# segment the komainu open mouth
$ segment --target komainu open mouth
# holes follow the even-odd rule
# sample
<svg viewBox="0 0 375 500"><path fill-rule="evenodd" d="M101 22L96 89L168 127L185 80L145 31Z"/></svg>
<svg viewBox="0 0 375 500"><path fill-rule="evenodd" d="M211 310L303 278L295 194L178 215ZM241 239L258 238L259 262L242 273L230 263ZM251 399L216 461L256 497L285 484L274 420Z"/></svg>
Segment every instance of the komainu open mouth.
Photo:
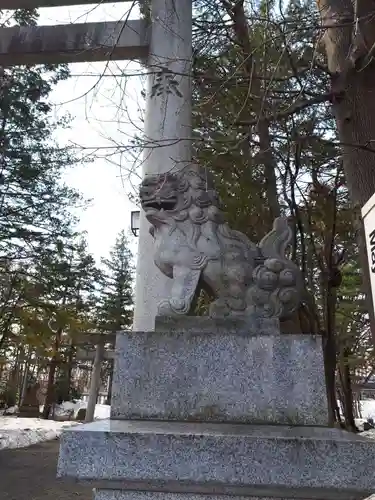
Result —
<svg viewBox="0 0 375 500"><path fill-rule="evenodd" d="M145 210L150 209L154 209L159 211L164 210L166 211L175 209L177 203L177 199L176 198L172 198L170 199L164 199L158 200L154 199L148 200L142 200L142 204Z"/></svg>

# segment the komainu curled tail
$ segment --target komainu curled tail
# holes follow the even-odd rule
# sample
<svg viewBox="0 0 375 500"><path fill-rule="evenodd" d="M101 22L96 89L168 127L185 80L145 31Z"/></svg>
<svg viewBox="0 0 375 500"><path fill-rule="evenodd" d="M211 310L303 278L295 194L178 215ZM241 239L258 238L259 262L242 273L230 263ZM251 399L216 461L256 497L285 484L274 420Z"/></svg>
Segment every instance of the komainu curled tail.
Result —
<svg viewBox="0 0 375 500"><path fill-rule="evenodd" d="M265 258L273 258L290 261L286 258L286 252L292 240L293 234L286 217L277 217L273 224L273 229L266 235L261 240L258 245L261 250L262 254Z"/></svg>
<svg viewBox="0 0 375 500"><path fill-rule="evenodd" d="M292 234L287 218L281 217L274 220L273 229L262 239L258 245L263 262L256 267L253 272L253 284L249 287L247 299L248 304L252 304L254 312L266 317L279 317L281 320L292 316L295 311L299 308L301 300L301 295L303 291L303 280L301 271L295 263L287 258L286 252L291 242Z"/></svg>

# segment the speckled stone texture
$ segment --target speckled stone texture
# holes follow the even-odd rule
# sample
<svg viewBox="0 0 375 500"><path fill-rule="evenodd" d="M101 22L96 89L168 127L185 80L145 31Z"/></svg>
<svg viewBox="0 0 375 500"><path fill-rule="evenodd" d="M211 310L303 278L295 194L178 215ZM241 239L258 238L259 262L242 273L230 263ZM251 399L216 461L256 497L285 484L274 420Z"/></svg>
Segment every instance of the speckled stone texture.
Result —
<svg viewBox="0 0 375 500"><path fill-rule="evenodd" d="M197 316L163 317L157 316L155 320L155 331L163 332L167 331L171 333L191 332L195 332L207 334L218 334L222 333L243 334L252 336L267 335L276 335L280 334L279 318L263 318L257 315L251 315L249 316L236 316L225 318L213 318L206 316Z"/></svg>
<svg viewBox="0 0 375 500"><path fill-rule="evenodd" d="M235 496L230 497L223 495L203 495L191 493L169 493L149 491L150 492L136 491L125 491L117 490L99 489L95 491L94 500L260 500L260 497ZM271 500L271 497L261 497L264 500ZM291 500L284 498L279 498L279 500Z"/></svg>
<svg viewBox="0 0 375 500"><path fill-rule="evenodd" d="M375 490L375 444L373 440L336 429L307 427L263 426L236 424L122 421L113 421L107 420L67 429L62 435L58 471L58 476L110 483L110 488L127 490L138 489L144 484L143 490L156 490L162 485L165 491L172 491L178 484L180 491L200 493L230 494L230 488L246 488L246 496L252 496L251 487L255 488L254 496L259 496L259 488L279 489L279 496L295 497L287 491L311 491L310 495L301 498L322 498L323 491L342 492L342 498L360 499L369 495ZM127 486L119 486L126 481ZM139 484L134 489L131 484ZM274 496L266 493L262 496Z"/></svg>
<svg viewBox="0 0 375 500"><path fill-rule="evenodd" d="M225 323L213 325L207 322L203 332L186 326L190 321L186 317L180 331L176 325L170 330L150 332L125 332L118 335L116 345L114 380L112 394L111 419L141 419L261 423L295 425L327 425L328 416L321 343L321 338L307 335L254 335L240 325L234 329L234 323L228 322L228 328L224 329ZM268 325L267 329L270 333L273 329Z"/></svg>
<svg viewBox="0 0 375 500"><path fill-rule="evenodd" d="M275 493L278 497L262 496L221 495L217 494L204 495L193 493L170 493L150 491L128 491L104 489L99 489L95 491L94 500L298 500L318 500L318 497L305 496L309 493L297 492L289 497L281 496L279 491ZM340 493L328 493L321 499L326 500L362 500L361 496L350 495L350 496ZM375 500L375 498L365 499L367 500Z"/></svg>

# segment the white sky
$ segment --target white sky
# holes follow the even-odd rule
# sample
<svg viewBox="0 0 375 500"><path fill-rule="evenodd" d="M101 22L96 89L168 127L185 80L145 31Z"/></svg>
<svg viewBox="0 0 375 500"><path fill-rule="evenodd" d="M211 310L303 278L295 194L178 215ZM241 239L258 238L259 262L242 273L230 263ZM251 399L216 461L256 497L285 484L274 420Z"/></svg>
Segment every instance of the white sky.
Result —
<svg viewBox="0 0 375 500"><path fill-rule="evenodd" d="M123 61L116 63L79 63L71 65L71 71L74 76L58 85L52 96L57 116L68 113L74 118L71 129L57 134L57 139L60 145L68 144L76 146L79 154L93 153L94 149L79 150L82 146L86 148L100 148L97 153L100 157L88 164L72 169L66 176L66 180L69 185L76 188L87 198L93 199L88 209L79 213L81 230L87 231L87 238L90 250L98 261L101 256L106 256L120 230L125 229L128 233L133 255L137 250L137 241L130 231L130 211L138 208L129 201L129 194L136 194L136 186L139 178L140 166L134 164L134 150L130 149L122 154L118 153L117 145L127 146L134 135L142 130L141 117L143 101L140 95L142 80L139 75L140 69L136 63L129 61ZM41 9L39 24L43 25L105 21L116 21L123 19L140 17L130 1L122 3ZM127 78L109 75L124 73L135 75ZM101 74L107 75L100 79Z"/></svg>

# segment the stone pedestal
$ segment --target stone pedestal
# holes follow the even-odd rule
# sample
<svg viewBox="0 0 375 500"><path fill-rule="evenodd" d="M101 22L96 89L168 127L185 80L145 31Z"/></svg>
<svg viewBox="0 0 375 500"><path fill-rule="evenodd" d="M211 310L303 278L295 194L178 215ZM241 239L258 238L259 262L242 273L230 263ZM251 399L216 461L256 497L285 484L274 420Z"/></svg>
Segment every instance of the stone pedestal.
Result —
<svg viewBox="0 0 375 500"><path fill-rule="evenodd" d="M328 419L324 375L322 368L321 338L304 335L280 335L276 321L255 319L247 324L228 321L224 323L195 318L195 326L189 318L180 320L180 328L168 328L169 324L158 323L155 332L127 332L118 336L111 410L111 419L139 419L214 422L238 422L258 424L311 425L326 425Z"/></svg>
<svg viewBox="0 0 375 500"><path fill-rule="evenodd" d="M68 429L62 434L58 476L88 481L94 486L94 500L245 500L297 499L304 500L361 500L375 489L375 443L370 439L326 427L327 413L320 338L304 335L280 335L276 321L257 318L247 321L236 320L214 321L207 318L183 318L179 321L157 321L155 332L124 332L117 336L111 419Z"/></svg>

